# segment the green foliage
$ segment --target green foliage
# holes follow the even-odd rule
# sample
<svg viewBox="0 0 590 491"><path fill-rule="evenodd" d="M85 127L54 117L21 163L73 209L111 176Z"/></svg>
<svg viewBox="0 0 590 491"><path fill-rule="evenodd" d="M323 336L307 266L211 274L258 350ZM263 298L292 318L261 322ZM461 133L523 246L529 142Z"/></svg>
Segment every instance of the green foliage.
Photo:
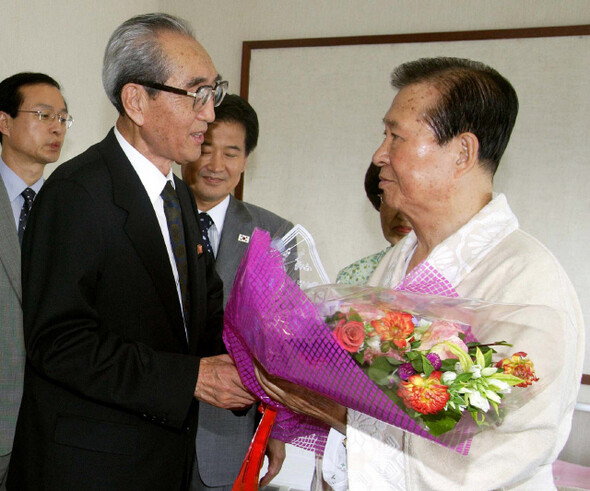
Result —
<svg viewBox="0 0 590 491"><path fill-rule="evenodd" d="M392 371L391 366L388 362L385 357L380 357L375 359L373 363L368 367L367 372L369 378L379 385L389 385L389 381L390 377Z"/></svg>
<svg viewBox="0 0 590 491"><path fill-rule="evenodd" d="M420 415L423 422L429 429L430 433L434 436L438 436L451 430L457 424L461 417L460 411L448 410L446 411L442 411L438 414L432 415Z"/></svg>
<svg viewBox="0 0 590 491"><path fill-rule="evenodd" d="M441 371L455 371L455 368L456 364L460 361L456 358L446 358L448 359L441 360Z"/></svg>

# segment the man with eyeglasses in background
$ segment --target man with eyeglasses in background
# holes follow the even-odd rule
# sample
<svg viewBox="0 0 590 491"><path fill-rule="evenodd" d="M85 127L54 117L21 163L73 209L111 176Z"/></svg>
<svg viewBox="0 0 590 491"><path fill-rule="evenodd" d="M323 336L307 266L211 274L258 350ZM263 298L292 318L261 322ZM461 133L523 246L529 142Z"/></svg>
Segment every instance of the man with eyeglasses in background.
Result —
<svg viewBox="0 0 590 491"><path fill-rule="evenodd" d="M2 147L0 158L0 490L4 490L6 477L22 393L25 361L25 349L23 335L21 280L21 250L20 246L33 200L43 184L43 172L46 164L55 162L59 158L66 132L73 120L69 114L58 82L46 74L26 72L13 75L0 82L0 143Z"/></svg>
<svg viewBox="0 0 590 491"><path fill-rule="evenodd" d="M205 49L196 41L187 22L165 14L144 14L125 21L112 33L103 58L103 84L120 117L105 139L58 168L46 183L31 214L23 246L23 290L24 330L27 347L24 390L7 482L8 490L182 490L188 487L193 459L198 400L223 408L243 409L255 401L242 385L233 362L225 352L221 338L223 289L211 255L207 253L196 217L197 208L189 187L171 173L172 163L185 164L198 158L208 124L214 120L214 109L227 91Z"/></svg>

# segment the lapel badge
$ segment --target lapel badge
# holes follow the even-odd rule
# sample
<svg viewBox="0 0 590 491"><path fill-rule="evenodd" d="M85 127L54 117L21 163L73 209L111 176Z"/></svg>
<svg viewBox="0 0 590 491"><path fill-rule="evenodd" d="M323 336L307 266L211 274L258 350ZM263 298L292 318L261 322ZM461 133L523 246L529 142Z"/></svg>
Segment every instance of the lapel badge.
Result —
<svg viewBox="0 0 590 491"><path fill-rule="evenodd" d="M241 242L248 244L250 240L250 236L242 234L239 234L238 237L238 241Z"/></svg>
<svg viewBox="0 0 590 491"><path fill-rule="evenodd" d="M197 244L197 254L200 255L203 253L203 248L201 244Z"/></svg>

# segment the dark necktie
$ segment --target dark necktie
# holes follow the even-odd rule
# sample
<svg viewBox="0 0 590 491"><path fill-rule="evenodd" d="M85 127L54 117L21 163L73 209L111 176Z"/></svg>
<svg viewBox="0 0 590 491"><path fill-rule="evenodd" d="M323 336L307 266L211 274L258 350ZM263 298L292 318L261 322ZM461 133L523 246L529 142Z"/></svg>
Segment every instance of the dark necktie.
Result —
<svg viewBox="0 0 590 491"><path fill-rule="evenodd" d="M186 249L180 204L176 193L170 181L167 182L161 194L164 202L164 210L167 222L173 254L175 259L180 285L185 321L187 325L190 305L188 285L188 270Z"/></svg>
<svg viewBox="0 0 590 491"><path fill-rule="evenodd" d="M211 217L205 212L201 212L199 215L199 220L201 228L203 244L208 252L213 255L212 247L209 239L208 232L209 228L213 225L213 221Z"/></svg>
<svg viewBox="0 0 590 491"><path fill-rule="evenodd" d="M24 199L23 207L22 207L19 220L18 231L19 242L22 244L23 235L26 227L29 214L31 210L36 193L32 189L27 187L21 194Z"/></svg>

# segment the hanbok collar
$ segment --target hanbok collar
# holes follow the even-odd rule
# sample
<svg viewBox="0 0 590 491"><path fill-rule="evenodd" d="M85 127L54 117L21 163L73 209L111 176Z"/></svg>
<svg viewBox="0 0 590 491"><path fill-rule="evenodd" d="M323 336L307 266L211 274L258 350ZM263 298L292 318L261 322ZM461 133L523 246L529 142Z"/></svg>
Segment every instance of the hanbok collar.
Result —
<svg viewBox="0 0 590 491"><path fill-rule="evenodd" d="M427 258L406 275L406 265L417 244L417 237L413 231L385 256L369 280L368 285L386 287L406 290L409 284L416 284L418 279L425 274L436 275L441 291L437 292L414 290L424 293L445 294L445 290L452 289L458 285L466 275L470 273L490 251L512 232L518 229L518 221L509 206L505 194L498 194L466 224L434 248Z"/></svg>

